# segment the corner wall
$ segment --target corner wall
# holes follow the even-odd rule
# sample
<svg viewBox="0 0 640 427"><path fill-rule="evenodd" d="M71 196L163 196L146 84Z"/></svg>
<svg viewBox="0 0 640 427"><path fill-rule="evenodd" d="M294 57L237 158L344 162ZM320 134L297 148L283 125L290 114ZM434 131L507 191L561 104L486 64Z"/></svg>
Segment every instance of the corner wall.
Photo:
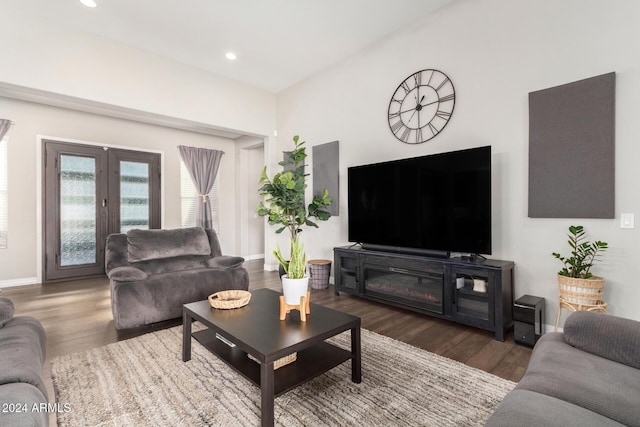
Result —
<svg viewBox="0 0 640 427"><path fill-rule="evenodd" d="M558 294L555 275L562 265L550 255L553 251L567 252L566 231L570 224L583 224L593 239L607 241L611 248L594 272L608 279L604 296L611 314L640 320L634 301L640 300L640 287L636 284L640 269L636 261L639 238L638 229L619 229L619 220L567 219L535 219L527 217L528 163L528 93L537 90L613 71L617 73L616 109L616 216L623 212L640 213L640 198L635 188L640 179L640 170L637 166L640 150L637 140L637 99L640 92L640 57L634 53L640 51L640 4L632 0L614 0L606 3L596 0L544 0L535 2L502 0L460 0L432 15L415 26L395 35L359 54L280 93L277 102L280 149L291 149L291 135L299 134L310 146L340 140L340 171L341 213L316 229L306 229L302 235L310 258L333 259L332 247L347 244L347 167L356 165L412 157L485 145L493 146L493 258L514 260L516 264L515 297L528 294L546 297L548 326L555 322ZM445 72L455 84L456 104L452 119L442 133L426 143L415 145L402 144L392 135L387 123L387 107L392 94L400 82L414 72L425 68L434 68Z"/></svg>

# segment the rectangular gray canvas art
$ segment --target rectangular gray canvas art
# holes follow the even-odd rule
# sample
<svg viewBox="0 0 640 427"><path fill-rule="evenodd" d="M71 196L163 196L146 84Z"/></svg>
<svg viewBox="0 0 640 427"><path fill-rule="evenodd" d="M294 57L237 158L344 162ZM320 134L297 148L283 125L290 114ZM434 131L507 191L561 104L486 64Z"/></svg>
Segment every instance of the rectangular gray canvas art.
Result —
<svg viewBox="0 0 640 427"><path fill-rule="evenodd" d="M320 197L322 193L323 189L327 189L334 202L326 209L334 216L339 216L339 142L335 141L328 143L314 146L312 149L313 161L312 175L313 181L313 193L314 197Z"/></svg>
<svg viewBox="0 0 640 427"><path fill-rule="evenodd" d="M614 218L615 170L615 72L606 74L535 92L529 93L529 217L538 218Z"/></svg>

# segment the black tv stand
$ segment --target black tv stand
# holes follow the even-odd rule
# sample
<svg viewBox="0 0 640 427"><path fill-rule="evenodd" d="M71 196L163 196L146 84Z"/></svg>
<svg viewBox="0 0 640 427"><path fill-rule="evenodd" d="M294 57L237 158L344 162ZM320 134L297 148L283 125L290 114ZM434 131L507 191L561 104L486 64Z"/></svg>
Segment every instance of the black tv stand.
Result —
<svg viewBox="0 0 640 427"><path fill-rule="evenodd" d="M334 275L336 296L343 292L433 316L495 332L495 340L504 341L505 332L513 327L513 262L474 257L470 259L437 257L402 253L347 246L334 248Z"/></svg>

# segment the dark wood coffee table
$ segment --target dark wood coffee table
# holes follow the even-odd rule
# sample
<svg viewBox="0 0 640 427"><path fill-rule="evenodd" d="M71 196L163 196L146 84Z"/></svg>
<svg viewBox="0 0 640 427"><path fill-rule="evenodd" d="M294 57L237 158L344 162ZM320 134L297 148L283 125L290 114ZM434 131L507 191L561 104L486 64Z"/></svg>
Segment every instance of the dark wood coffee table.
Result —
<svg viewBox="0 0 640 427"><path fill-rule="evenodd" d="M350 359L352 366L352 382L361 383L361 365L360 318L311 303L307 322L301 322L297 311L292 311L285 320L279 320L279 293L269 289L261 289L252 292L252 298L246 307L229 310L212 309L207 300L183 305L183 362L191 359L191 340L192 336L213 353L261 389L262 426L272 426L274 422L274 398ZM328 338L351 329L351 352L325 342ZM297 351L297 360L274 371L274 362ZM199 321L208 328L192 333L192 320ZM236 345L232 347L217 338L216 334ZM250 359L247 354L252 355L260 364Z"/></svg>

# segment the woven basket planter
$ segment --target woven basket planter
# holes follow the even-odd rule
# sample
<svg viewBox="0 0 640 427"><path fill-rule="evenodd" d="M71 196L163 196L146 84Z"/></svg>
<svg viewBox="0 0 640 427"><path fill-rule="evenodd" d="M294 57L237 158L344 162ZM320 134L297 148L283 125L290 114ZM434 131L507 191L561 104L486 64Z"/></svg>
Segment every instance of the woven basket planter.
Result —
<svg viewBox="0 0 640 427"><path fill-rule="evenodd" d="M559 288L560 298L567 302L580 305L598 305L602 303L603 290L605 281L602 277L594 276L588 279L575 278L559 275L557 277Z"/></svg>

